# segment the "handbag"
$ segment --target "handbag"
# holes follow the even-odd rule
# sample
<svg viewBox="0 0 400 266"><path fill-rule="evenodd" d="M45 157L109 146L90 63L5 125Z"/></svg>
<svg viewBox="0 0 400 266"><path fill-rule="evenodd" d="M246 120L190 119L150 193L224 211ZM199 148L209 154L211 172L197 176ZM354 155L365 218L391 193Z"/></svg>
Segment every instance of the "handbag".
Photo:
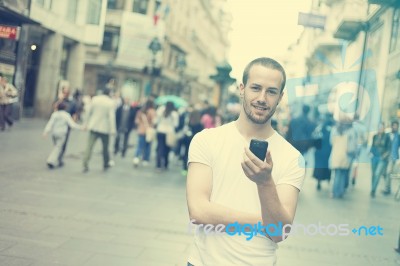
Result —
<svg viewBox="0 0 400 266"><path fill-rule="evenodd" d="M166 133L166 145L171 148L174 148L177 144L178 139L176 134L175 131L172 130Z"/></svg>
<svg viewBox="0 0 400 266"><path fill-rule="evenodd" d="M146 114L142 113L141 116L142 116L142 120L146 126L145 137L146 142L151 142L155 139L156 135L156 130L151 126L147 117Z"/></svg>
<svg viewBox="0 0 400 266"><path fill-rule="evenodd" d="M156 130L152 127L148 127L146 130L145 135L146 142L152 142L155 138L156 134Z"/></svg>

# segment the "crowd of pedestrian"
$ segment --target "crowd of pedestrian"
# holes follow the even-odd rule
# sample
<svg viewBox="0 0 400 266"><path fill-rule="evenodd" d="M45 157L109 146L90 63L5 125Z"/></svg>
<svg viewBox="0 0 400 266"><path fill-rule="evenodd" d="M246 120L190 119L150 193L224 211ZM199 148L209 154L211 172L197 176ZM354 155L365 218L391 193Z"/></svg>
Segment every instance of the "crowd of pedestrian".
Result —
<svg viewBox="0 0 400 266"><path fill-rule="evenodd" d="M286 137L289 142L304 155L311 151L314 152L314 159L313 176L317 181L317 190L321 190L321 182L333 180L331 198L342 198L350 184L354 186L356 183L359 163L363 151L367 151L371 161L371 188L370 197L375 198L380 180L383 176L385 188L381 191L383 195L391 195L391 175L398 171L399 161L399 122L395 120L391 122L391 128L389 133L384 123L381 123L378 132L371 136L371 141L368 147L368 136L366 127L359 119L357 115L352 118L345 115L340 116L336 121L331 114L321 117L317 123L310 119L310 107L304 105L302 114L290 121Z"/></svg>
<svg viewBox="0 0 400 266"><path fill-rule="evenodd" d="M111 145L115 156L130 157L134 167L147 167L153 165L157 171L166 171L169 166L170 158L182 161L182 175L186 175L189 145L194 135L205 128L218 127L222 122L216 107L209 105L207 101L194 106L180 105L170 101L160 104L156 104L157 96L152 95L140 102L135 102L127 97L121 97L112 89L106 86L100 91L99 95L92 97L88 100L79 89L75 91L72 98L69 86L64 86L52 106L53 112L43 132L43 136L51 135L54 146L46 162L49 169L53 169L64 166L64 154L67 146L70 133L72 128L88 131L89 136L83 158L83 166L82 171L85 173L89 171L89 163L95 143L100 138L102 145L103 169L106 170L115 165L109 150ZM129 143L132 130L136 131L137 140L133 143ZM155 145L155 153L151 154ZM128 149L133 146L132 151Z"/></svg>

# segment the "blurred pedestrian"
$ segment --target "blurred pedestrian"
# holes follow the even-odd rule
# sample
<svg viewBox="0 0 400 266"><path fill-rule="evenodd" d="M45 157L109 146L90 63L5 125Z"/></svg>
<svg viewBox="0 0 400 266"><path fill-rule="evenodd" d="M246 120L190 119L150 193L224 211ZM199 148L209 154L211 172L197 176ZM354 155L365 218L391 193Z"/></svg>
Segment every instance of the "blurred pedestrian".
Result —
<svg viewBox="0 0 400 266"><path fill-rule="evenodd" d="M128 147L129 136L134 124L134 121L136 113L136 109L132 106L129 98L125 97L123 101L123 104L119 106L116 110L116 128L117 130L114 145L114 155L121 151L122 157L125 157L126 151ZM122 149L121 146L121 138L122 140Z"/></svg>
<svg viewBox="0 0 400 266"><path fill-rule="evenodd" d="M74 121L69 113L65 111L67 105L61 102L57 105L57 109L52 114L44 130L43 135L45 138L50 132L51 134L54 146L47 160L47 166L51 169L57 166L62 167L64 164L61 157L62 148L66 138L69 128L83 129L83 126L78 124Z"/></svg>
<svg viewBox="0 0 400 266"><path fill-rule="evenodd" d="M204 128L201 122L201 115L200 111L196 110L192 110L189 115L189 119L187 124L185 126L183 139L182 144L184 148L183 163L183 168L182 175L186 175L187 173L187 167L189 148L191 142L194 136L198 133L204 129Z"/></svg>
<svg viewBox="0 0 400 266"><path fill-rule="evenodd" d="M310 107L308 105L304 105L302 109L302 114L295 118L290 121L288 130L286 138L289 143L290 143L304 156L305 154L314 144L311 136L316 126L309 118Z"/></svg>
<svg viewBox="0 0 400 266"><path fill-rule="evenodd" d="M13 111L13 104L17 102L18 100L18 90L10 83L9 83L7 78L1 73L0 74L0 131L4 131L6 127L6 124L11 128L13 124L13 117L12 119Z"/></svg>
<svg viewBox="0 0 400 266"><path fill-rule="evenodd" d="M321 141L320 145L317 145L314 156L315 160L314 170L313 172L313 176L317 181L317 190L321 190L321 181L330 181L331 177L331 171L329 165L329 158L331 153L332 147L330 141L330 136L332 128L334 124L333 120L332 120L331 116L327 115L327 117L323 120L321 124L317 126L315 130L320 131Z"/></svg>
<svg viewBox="0 0 400 266"><path fill-rule="evenodd" d="M182 160L183 158L182 150L183 148L183 143L185 135L185 128L188 123L190 113L189 108L185 107L180 107L177 112L179 116L178 125L176 129L177 143L173 153L177 160Z"/></svg>
<svg viewBox="0 0 400 266"><path fill-rule="evenodd" d="M152 142L154 141L156 136L155 125L156 114L154 102L153 100L147 99L142 108L137 112L135 118L135 122L137 129L137 136L138 138L137 143L137 147L134 155L133 162L134 167L137 167L142 160L143 167L149 164L150 159Z"/></svg>
<svg viewBox="0 0 400 266"><path fill-rule="evenodd" d="M201 117L201 122L204 128L214 128L220 126L222 123L221 118L218 114L217 112L217 108L213 106L210 106Z"/></svg>
<svg viewBox="0 0 400 266"><path fill-rule="evenodd" d="M351 121L339 121L336 126L333 127L330 136L330 142L332 146L332 149L330 157L330 169L333 170L334 176L332 195L333 198L342 198L344 195L346 187L346 180L348 180L351 163L353 157L356 151L356 136L352 127Z"/></svg>
<svg viewBox="0 0 400 266"><path fill-rule="evenodd" d="M103 155L103 169L106 170L110 167L109 144L110 135L115 134L116 132L115 112L114 103L110 96L110 89L104 88L102 92L102 95L94 96L91 102L91 105L87 117L87 128L89 131L89 137L83 161L83 172L88 172L89 170L88 164L91 156L94 145L97 139L100 138L102 143Z"/></svg>
<svg viewBox="0 0 400 266"><path fill-rule="evenodd" d="M169 153L171 149L174 145L174 141L176 145L176 128L179 122L179 118L178 114L175 110L174 104L171 102L167 102L165 106L161 106L157 109L156 122L157 141L156 156L156 169L161 170L168 169L169 159Z"/></svg>
<svg viewBox="0 0 400 266"><path fill-rule="evenodd" d="M388 159L388 163L387 170L385 176L385 189L381 192L385 195L390 195L391 193L391 174L393 174L396 170L396 168L399 157L400 139L398 129L399 131L399 125L398 121L392 121L391 126L391 133L389 133L389 135L391 142L390 154Z"/></svg>
<svg viewBox="0 0 400 266"><path fill-rule="evenodd" d="M73 101L71 101L70 96L70 90L68 86L64 86L62 89L58 99L53 102L53 110L57 110L58 107L61 102L65 105L65 111L69 113L73 119L75 117L75 113L76 109L75 109ZM67 132L60 154L60 161L62 166L64 164L63 159L65 153L69 138L70 133L70 129L68 125L68 128Z"/></svg>
<svg viewBox="0 0 400 266"><path fill-rule="evenodd" d="M82 92L78 89L76 89L73 95L72 104L72 108L71 113L73 113L73 117L74 121L81 121L81 115L84 109L84 105Z"/></svg>
<svg viewBox="0 0 400 266"><path fill-rule="evenodd" d="M385 123L380 123L379 130L377 134L373 136L373 141L371 149L371 153L373 154L372 171L372 184L370 196L374 198L376 194L376 190L378 186L381 176L386 174L387 167L391 150L391 143L390 136L385 133Z"/></svg>

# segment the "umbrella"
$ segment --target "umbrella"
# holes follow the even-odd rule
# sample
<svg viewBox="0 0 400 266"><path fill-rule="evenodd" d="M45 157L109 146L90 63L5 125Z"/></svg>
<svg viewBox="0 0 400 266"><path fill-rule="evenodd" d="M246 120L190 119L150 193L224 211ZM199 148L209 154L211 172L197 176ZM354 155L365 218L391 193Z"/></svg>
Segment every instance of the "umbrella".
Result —
<svg viewBox="0 0 400 266"><path fill-rule="evenodd" d="M161 105L165 104L170 101L171 102L175 105L176 108L183 107L189 106L188 105L188 103L183 99L178 96L172 95L164 95L159 97L155 100L155 102L156 104Z"/></svg>

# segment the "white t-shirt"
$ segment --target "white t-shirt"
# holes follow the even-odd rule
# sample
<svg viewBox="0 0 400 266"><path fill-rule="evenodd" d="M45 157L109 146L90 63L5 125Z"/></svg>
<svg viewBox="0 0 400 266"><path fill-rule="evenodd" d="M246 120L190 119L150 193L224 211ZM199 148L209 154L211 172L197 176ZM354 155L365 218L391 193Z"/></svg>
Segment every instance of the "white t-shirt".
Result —
<svg viewBox="0 0 400 266"><path fill-rule="evenodd" d="M202 163L211 167L213 175L211 201L236 210L261 215L261 208L256 184L245 175L241 166L243 159L244 147L250 145L239 132L236 127L235 122L231 122L220 127L205 130L195 135L190 145L188 162ZM230 236L226 233L217 235L207 235L201 232L195 234L194 245L188 261L195 266L222 265L274 265L276 261L276 254L277 244L264 236L255 236L250 240L246 240L246 236ZM300 153L294 148L281 136L276 132L267 139L273 162L272 176L276 184L288 184L292 185L300 190L304 180L305 173L304 160Z"/></svg>

